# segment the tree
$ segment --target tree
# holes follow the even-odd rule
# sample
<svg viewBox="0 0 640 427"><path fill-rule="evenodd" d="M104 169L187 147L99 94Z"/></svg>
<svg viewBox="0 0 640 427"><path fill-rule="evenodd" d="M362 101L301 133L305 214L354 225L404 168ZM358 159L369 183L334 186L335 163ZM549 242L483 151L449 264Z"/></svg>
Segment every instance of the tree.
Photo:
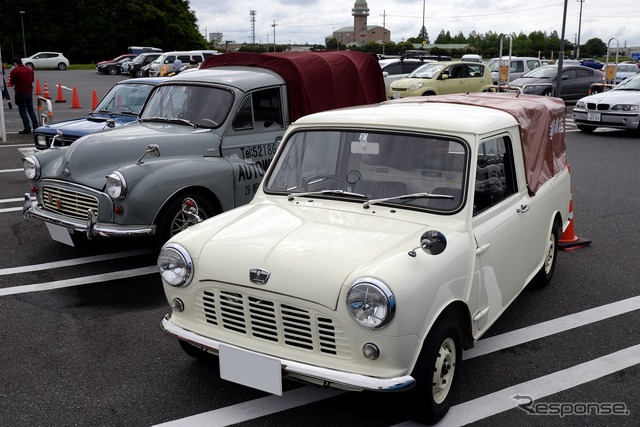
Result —
<svg viewBox="0 0 640 427"><path fill-rule="evenodd" d="M585 57L589 56L591 57L602 56L606 55L607 50L607 46L601 39L597 38L592 38L585 43L581 48L581 56Z"/></svg>

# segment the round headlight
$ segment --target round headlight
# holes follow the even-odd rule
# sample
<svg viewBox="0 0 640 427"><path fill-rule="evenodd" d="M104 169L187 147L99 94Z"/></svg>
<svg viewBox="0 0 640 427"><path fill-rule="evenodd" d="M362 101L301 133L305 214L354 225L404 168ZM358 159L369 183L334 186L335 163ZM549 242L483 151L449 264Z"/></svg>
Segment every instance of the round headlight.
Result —
<svg viewBox="0 0 640 427"><path fill-rule="evenodd" d="M31 180L35 180L39 178L41 169L39 162L35 156L30 156L23 159L23 166L24 172L27 178Z"/></svg>
<svg viewBox="0 0 640 427"><path fill-rule="evenodd" d="M167 284L176 287L182 287L186 286L191 282L193 275L193 263L191 258L187 251L182 247L176 244L167 244L161 251L158 257L157 264L161 276Z"/></svg>
<svg viewBox="0 0 640 427"><path fill-rule="evenodd" d="M377 279L367 278L358 281L352 286L348 293L346 302L348 310L354 319L362 326L369 329L378 329L383 327L391 321L395 312L395 298L389 288Z"/></svg>
<svg viewBox="0 0 640 427"><path fill-rule="evenodd" d="M106 176L106 181L105 190L109 196L115 199L122 199L126 197L127 190L127 186L126 181L123 175L119 171L114 171L114 172Z"/></svg>

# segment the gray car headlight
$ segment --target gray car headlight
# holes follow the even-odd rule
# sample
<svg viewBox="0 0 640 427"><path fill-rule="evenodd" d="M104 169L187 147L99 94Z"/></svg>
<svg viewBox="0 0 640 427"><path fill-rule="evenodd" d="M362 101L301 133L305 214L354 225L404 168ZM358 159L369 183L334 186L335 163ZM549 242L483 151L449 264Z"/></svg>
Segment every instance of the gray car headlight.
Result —
<svg viewBox="0 0 640 427"><path fill-rule="evenodd" d="M114 171L114 172L106 176L107 182L106 180L105 190L109 196L115 199L122 199L126 197L127 191L127 186L126 181L123 175L119 171Z"/></svg>
<svg viewBox="0 0 640 427"><path fill-rule="evenodd" d="M24 172L27 178L31 180L37 180L40 176L41 169L40 164L38 160L35 156L31 156L23 158L23 166Z"/></svg>
<svg viewBox="0 0 640 427"><path fill-rule="evenodd" d="M175 244L167 244L161 251L158 257L157 264L161 276L167 284L176 287L183 287L188 285L191 281L193 277L193 262L188 252L182 246Z"/></svg>
<svg viewBox="0 0 640 427"><path fill-rule="evenodd" d="M638 109L639 107L638 105L630 104L618 104L611 107L611 111L634 111Z"/></svg>
<svg viewBox="0 0 640 427"><path fill-rule="evenodd" d="M389 288L379 280L371 278L365 278L359 280L353 284L348 293L346 301L347 307L352 317L362 326L369 329L378 329L387 325L392 319L395 313L396 305L394 296Z"/></svg>

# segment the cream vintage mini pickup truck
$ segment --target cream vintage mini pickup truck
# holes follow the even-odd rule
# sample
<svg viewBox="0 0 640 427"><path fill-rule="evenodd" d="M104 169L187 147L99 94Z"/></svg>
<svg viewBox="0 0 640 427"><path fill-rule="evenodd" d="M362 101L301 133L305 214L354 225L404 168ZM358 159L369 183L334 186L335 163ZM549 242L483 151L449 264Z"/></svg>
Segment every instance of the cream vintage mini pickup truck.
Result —
<svg viewBox="0 0 640 427"><path fill-rule="evenodd" d="M451 406L463 352L474 344L528 284L546 285L551 279L556 265L559 238L570 222L570 178L565 157L565 105L560 99L503 93L476 93L401 100L308 115L290 126L256 195L249 204L203 221L174 236L161 251L158 262L171 312L161 321L164 332L178 339L184 350L195 358L218 354L222 378L281 395L283 377L341 389L405 392L406 414L415 421L435 424ZM198 206L186 199L183 209L198 222Z"/></svg>

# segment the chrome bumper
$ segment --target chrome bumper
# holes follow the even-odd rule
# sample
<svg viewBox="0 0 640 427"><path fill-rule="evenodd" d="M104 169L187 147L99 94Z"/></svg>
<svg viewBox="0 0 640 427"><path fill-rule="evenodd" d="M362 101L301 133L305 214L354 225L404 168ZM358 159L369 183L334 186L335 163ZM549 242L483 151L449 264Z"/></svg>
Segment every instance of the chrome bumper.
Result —
<svg viewBox="0 0 640 427"><path fill-rule="evenodd" d="M384 392L406 391L415 385L415 379L409 375L393 378L378 378L320 367L275 357L280 361L284 375L287 375L316 384L320 382L325 385L339 389L354 390L364 390ZM170 313L162 319L161 328L166 334L206 349L217 354L222 343L226 346L235 347L194 333L174 324L170 320Z"/></svg>
<svg viewBox="0 0 640 427"><path fill-rule="evenodd" d="M155 234L156 229L156 225L142 226L134 225L128 226L110 223L106 224L97 222L97 218L93 212L89 210L85 221L43 210L38 204L36 198L29 193L25 193L23 208L23 219L26 221L33 217L52 224L64 227L70 230L77 232L86 233L88 240L96 236L112 237L146 236Z"/></svg>

